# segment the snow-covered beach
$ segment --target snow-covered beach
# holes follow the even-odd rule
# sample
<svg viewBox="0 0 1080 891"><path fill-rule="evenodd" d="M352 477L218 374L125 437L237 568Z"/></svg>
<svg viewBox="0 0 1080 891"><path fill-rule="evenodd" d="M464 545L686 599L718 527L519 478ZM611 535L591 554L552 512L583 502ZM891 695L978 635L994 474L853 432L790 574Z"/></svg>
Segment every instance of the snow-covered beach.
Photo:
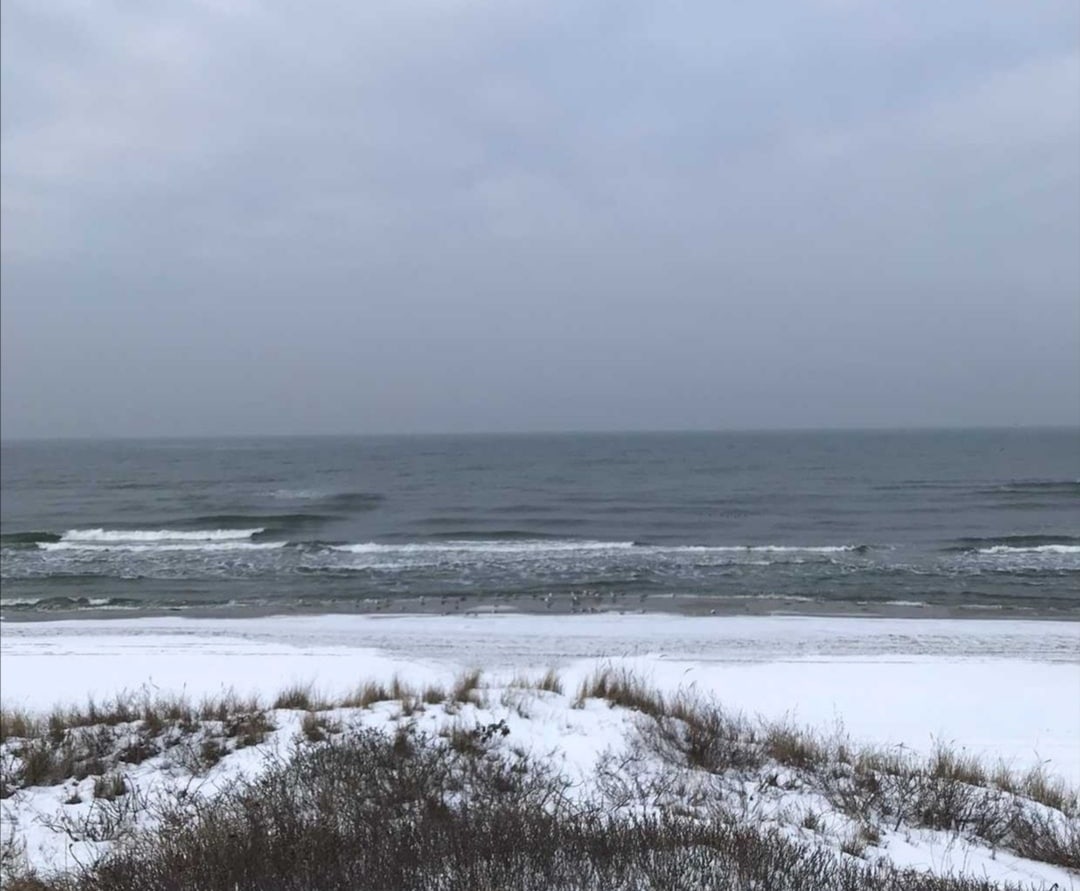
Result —
<svg viewBox="0 0 1080 891"><path fill-rule="evenodd" d="M340 699L363 683L450 688L465 671L482 669L487 694L465 713L436 705L407 721L431 734L466 721L478 727L504 722L514 742L543 757L583 790L591 789L602 757L620 752L634 732L635 713L598 702L583 707L574 693L600 671L629 672L653 690L708 699L758 722L806 727L823 738L842 733L855 742L910 757L930 756L939 746L1023 773L1037 767L1074 786L1080 782L1080 624L1053 621L868 619L800 617L692 617L658 614L547 616L489 613L451 616L298 616L239 619L153 618L1 624L0 673L4 708L43 713L56 706L108 701L118 696L190 698L256 694L267 704L285 688L305 687L324 700ZM885 833L870 853L899 866L1048 887L1080 888L1080 879L1060 867L1032 862L952 833L923 829ZM56 819L67 811L92 808L95 797L71 784L19 791L2 802L4 836L24 846L26 862L46 871L72 866L71 842ZM231 753L211 770L206 788L226 788L230 778L254 775L266 762L262 755L285 752L301 734L301 711L274 709L273 730L262 745ZM404 708L387 703L373 708L331 711L343 725L389 728L406 720ZM191 780L153 759L128 769L128 782L145 791ZM820 805L820 796L784 791L762 813L772 821L803 806ZM512 692L522 678L537 678L550 668L557 674L565 694ZM848 830L839 818L823 836L839 849ZM84 860L106 848L82 841L75 854Z"/></svg>
<svg viewBox="0 0 1080 891"><path fill-rule="evenodd" d="M482 614L467 616L310 616L225 620L176 618L4 624L0 629L0 667L4 705L42 709L148 688L196 696L219 693L225 688L271 696L292 683L309 683L328 694L340 693L363 681L399 676L412 683L445 682L463 669L478 668L495 677L555 668L573 685L601 664L630 667L660 689L690 688L716 695L728 708L828 728L840 724L858 740L929 751L938 740L1023 766L1047 761L1055 772L1080 783L1080 624L1067 622L858 619L787 617L686 617L658 614L583 616L531 616Z"/></svg>

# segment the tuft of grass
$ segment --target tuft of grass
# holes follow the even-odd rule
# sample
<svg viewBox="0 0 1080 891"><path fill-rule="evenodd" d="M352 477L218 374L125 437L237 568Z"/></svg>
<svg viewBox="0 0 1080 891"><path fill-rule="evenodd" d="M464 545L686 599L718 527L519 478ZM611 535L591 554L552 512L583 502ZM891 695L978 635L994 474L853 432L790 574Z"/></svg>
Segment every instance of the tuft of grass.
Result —
<svg viewBox="0 0 1080 891"><path fill-rule="evenodd" d="M973 786L985 786L989 784L986 771L979 759L970 753L960 753L938 740L929 760L928 772L931 777L942 780L964 783Z"/></svg>
<svg viewBox="0 0 1080 891"><path fill-rule="evenodd" d="M529 690L524 690L511 686L504 689L500 697L500 704L505 708L514 712L522 718L528 719L532 716L528 706L530 698Z"/></svg>
<svg viewBox="0 0 1080 891"><path fill-rule="evenodd" d="M681 694L668 704L664 713L654 717L654 721L645 729L646 740L654 750L664 755L676 754L682 762L693 768L719 774L735 769L757 769L765 760L754 728L740 716L729 714L716 703L704 702Z"/></svg>
<svg viewBox="0 0 1080 891"><path fill-rule="evenodd" d="M213 738L208 738L204 740L199 748L197 766L203 770L208 770L212 768L222 760L228 753L228 749L224 746L220 740Z"/></svg>
<svg viewBox="0 0 1080 891"><path fill-rule="evenodd" d="M860 831L856 831L849 834L842 839L840 845L840 850L845 854L860 859L864 857L867 845Z"/></svg>
<svg viewBox="0 0 1080 891"><path fill-rule="evenodd" d="M1029 770L1015 781L1016 793L1053 809L1057 810L1074 819L1080 818L1080 790L1072 787L1062 778L1052 776L1047 772L1044 764L1039 764Z"/></svg>
<svg viewBox="0 0 1080 891"><path fill-rule="evenodd" d="M421 697L424 703L429 704L439 704L443 702L448 698L446 690L437 685L428 685L424 690Z"/></svg>
<svg viewBox="0 0 1080 891"><path fill-rule="evenodd" d="M559 675L553 668L549 668L541 678L538 685L539 690L561 695L563 692L563 686L562 681Z"/></svg>
<svg viewBox="0 0 1080 891"><path fill-rule="evenodd" d="M320 700L314 695L312 684L293 684L280 692L273 702L272 708L288 710L317 711L320 706Z"/></svg>
<svg viewBox="0 0 1080 891"><path fill-rule="evenodd" d="M402 701L415 697L414 691L406 684L401 679L398 675L394 675L391 680L389 689L390 699Z"/></svg>
<svg viewBox="0 0 1080 891"><path fill-rule="evenodd" d="M260 709L245 711L230 716L224 723L224 732L227 737L235 740L236 749L257 745L263 742L268 734L274 727L267 713Z"/></svg>
<svg viewBox="0 0 1080 891"><path fill-rule="evenodd" d="M93 794L96 799L107 801L112 801L128 793L128 786L123 774L116 772L110 772L94 780Z"/></svg>
<svg viewBox="0 0 1080 891"><path fill-rule="evenodd" d="M828 750L809 730L795 727L787 723L768 724L765 730L763 743L765 754L781 764L801 770L813 770L824 764L828 758Z"/></svg>
<svg viewBox="0 0 1080 891"><path fill-rule="evenodd" d="M473 729L456 720L451 724L444 727L440 734L446 739L449 746L455 753L473 756L483 753L483 749Z"/></svg>
<svg viewBox="0 0 1080 891"><path fill-rule="evenodd" d="M160 750L151 737L145 735L137 734L129 739L117 755L119 761L134 765L139 764L159 754Z"/></svg>
<svg viewBox="0 0 1080 891"><path fill-rule="evenodd" d="M512 688L528 689L549 692L559 694L563 694L563 685L560 677L554 668L549 668L543 675L537 678L522 674L516 675L508 686Z"/></svg>
<svg viewBox="0 0 1080 891"><path fill-rule="evenodd" d="M151 732L157 732L171 724L186 729L192 728L196 725L198 718L196 710L190 701L181 695L148 698L144 701L142 717L144 723Z"/></svg>
<svg viewBox="0 0 1080 891"><path fill-rule="evenodd" d="M399 717L411 717L420 712L422 712L426 709L420 696L409 694L400 699L400 710Z"/></svg>
<svg viewBox="0 0 1080 891"><path fill-rule="evenodd" d="M483 672L479 669L474 669L459 676L455 681L450 691L449 700L454 703L461 704L481 704L480 683Z"/></svg>
<svg viewBox="0 0 1080 891"><path fill-rule="evenodd" d="M301 732L306 739L311 742L320 742L327 739L331 730L331 726L329 721L325 716L313 711L307 711L301 723Z"/></svg>
<svg viewBox="0 0 1080 891"><path fill-rule="evenodd" d="M27 787L53 785L62 771L60 754L48 739L35 739L28 743L20 752L21 768L17 776L18 785Z"/></svg>
<svg viewBox="0 0 1080 891"><path fill-rule="evenodd" d="M388 688L377 682L369 681L359 686L342 700L341 705L347 708L367 708L378 702L388 701L393 698Z"/></svg>
<svg viewBox="0 0 1080 891"><path fill-rule="evenodd" d="M638 711L655 718L664 717L669 711L663 697L658 691L647 686L645 682L626 669L616 670L608 667L599 670L584 681L578 691L577 702L580 705L590 698L604 699L614 706L618 706Z"/></svg>
<svg viewBox="0 0 1080 891"><path fill-rule="evenodd" d="M558 674L553 668L549 668L536 684L537 689L543 691L561 695L563 692L563 687L561 679Z"/></svg>
<svg viewBox="0 0 1080 891"><path fill-rule="evenodd" d="M476 756L486 753L494 741L504 738L510 734L510 729L504 720L488 724L479 724L469 727L465 726L461 721L456 721L444 729L441 734L447 741L450 748L456 753L471 756Z"/></svg>
<svg viewBox="0 0 1080 891"><path fill-rule="evenodd" d="M41 735L41 722L25 710L2 708L0 712L0 745L11 739L30 739Z"/></svg>

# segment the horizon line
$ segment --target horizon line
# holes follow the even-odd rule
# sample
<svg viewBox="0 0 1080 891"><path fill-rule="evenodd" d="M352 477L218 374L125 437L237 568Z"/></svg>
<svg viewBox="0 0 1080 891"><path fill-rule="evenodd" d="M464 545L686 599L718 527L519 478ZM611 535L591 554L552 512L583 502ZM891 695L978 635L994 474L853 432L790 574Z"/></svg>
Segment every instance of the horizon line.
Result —
<svg viewBox="0 0 1080 891"><path fill-rule="evenodd" d="M1079 423L938 425L822 426L701 428L608 428L552 430L541 429L453 431L442 430L321 432L317 433L248 432L179 434L60 435L0 436L0 445L40 442L111 442L276 439L337 439L435 437L460 438L483 437L663 435L842 433L887 433L1057 431L1080 431Z"/></svg>

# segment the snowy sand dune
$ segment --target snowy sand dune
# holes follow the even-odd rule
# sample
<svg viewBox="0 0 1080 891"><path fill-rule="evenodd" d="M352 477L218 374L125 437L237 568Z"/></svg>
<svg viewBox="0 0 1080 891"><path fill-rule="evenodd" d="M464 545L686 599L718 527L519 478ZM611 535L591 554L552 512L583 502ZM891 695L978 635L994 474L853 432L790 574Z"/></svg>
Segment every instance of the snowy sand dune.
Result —
<svg viewBox="0 0 1080 891"><path fill-rule="evenodd" d="M180 692L194 700L228 690L259 693L266 703L288 685L310 683L316 692L341 697L362 682L401 679L417 690L431 683L449 687L466 668L483 667L485 691L479 703L450 711L436 704L407 719L417 730L435 735L449 725L506 723L510 741L544 757L584 795L592 790L605 755L618 755L634 736L638 714L597 700L575 708L578 686L604 667L629 670L653 689L717 699L728 711L815 728L827 736L840 728L855 741L899 752L930 753L939 744L1023 771L1041 764L1050 775L1080 784L1080 625L1056 622L823 619L798 617L692 618L666 615L530 616L487 614L449 617L283 617L236 620L149 619L0 624L0 673L4 706L43 711L58 703L82 704L90 695L100 702L124 691L154 695ZM1080 879L1059 867L1034 862L956 834L907 825L872 844L864 856L935 872L1018 882L1034 888L1080 888ZM24 840L28 861L46 869L70 868L72 852L64 833L55 830L57 815L93 807L90 779L71 785L24 789L0 803L5 834ZM277 710L266 743L230 754L197 782L207 794L266 767L268 753L287 752L301 733L301 713ZM814 808L826 816L814 838L837 849L855 824L829 811L817 790L794 787L761 799L761 819L780 822L801 838L803 813ZM129 769L129 781L144 792L193 782L182 770L157 764L164 754ZM334 719L350 726L390 727L404 720L402 706L388 702L367 710L337 710ZM514 679L540 676L548 667L558 670L564 694L516 689ZM108 847L84 843L74 852L86 860ZM64 804L76 792L84 803Z"/></svg>

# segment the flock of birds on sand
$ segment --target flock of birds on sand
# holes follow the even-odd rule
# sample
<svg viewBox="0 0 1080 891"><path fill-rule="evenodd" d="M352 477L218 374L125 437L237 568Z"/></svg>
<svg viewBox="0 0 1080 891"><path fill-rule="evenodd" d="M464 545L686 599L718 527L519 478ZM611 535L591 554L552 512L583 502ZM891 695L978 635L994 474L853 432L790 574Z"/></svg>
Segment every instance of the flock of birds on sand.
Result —
<svg viewBox="0 0 1080 891"><path fill-rule="evenodd" d="M550 592L542 595L534 593L528 597L530 601L543 604L545 610L552 610L555 605L562 605L571 614L598 613L608 611L620 604L626 605L632 596L644 605L650 594L631 595L614 592L605 593L587 589L580 592L571 592L565 595L556 595ZM460 612L465 615L477 615L474 609L463 610L470 595L457 595L443 594L437 597L424 595L410 598L393 599L384 597L362 601L360 606L379 612L387 611L406 612L414 605L422 612L435 612L432 608L437 600L442 616ZM498 594L488 597L481 597L479 606L521 606L523 598L519 595ZM710 614L715 614L716 610L709 610Z"/></svg>

